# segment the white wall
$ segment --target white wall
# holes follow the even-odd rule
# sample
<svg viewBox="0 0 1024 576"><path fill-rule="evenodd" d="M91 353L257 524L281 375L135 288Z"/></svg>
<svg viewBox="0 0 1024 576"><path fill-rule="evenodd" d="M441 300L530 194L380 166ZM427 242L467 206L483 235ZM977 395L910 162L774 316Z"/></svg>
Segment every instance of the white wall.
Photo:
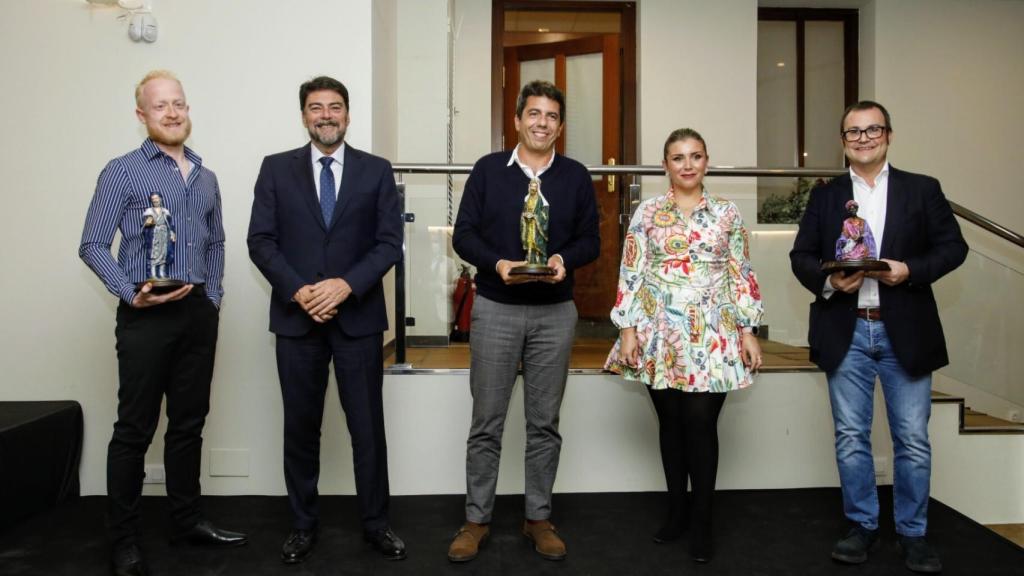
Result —
<svg viewBox="0 0 1024 576"><path fill-rule="evenodd" d="M826 388L821 374L763 374L753 388L730 394L720 420L721 456L718 486L725 489L834 486L838 484L832 449L831 422ZM614 376L570 375L563 404L560 430L563 436L562 456L555 489L559 492L648 491L665 489L657 439L657 419L643 386ZM465 490L465 446L471 411L468 374L415 377L386 376L389 449L392 453L414 451L430 455L430 466L412 458L390 458L392 493L457 493ZM499 493L522 493L524 481L523 463L525 435L521 381L514 392L506 424L498 486ZM332 482L343 476L351 490L350 470L346 466L322 471ZM425 401L448 407L444 410L422 410ZM887 445L882 434L878 452L884 456Z"/></svg>
<svg viewBox="0 0 1024 576"><path fill-rule="evenodd" d="M942 181L946 194L952 199L1015 230L1024 231L1024 173L1019 169L1024 160L1019 134L1024 133L1024 115L1021 111L1024 91L1024 3L1000 1L917 0L887 1L876 0L874 8L875 50L875 97L888 107L893 117L894 141L889 154L895 166L936 176Z"/></svg>
<svg viewBox="0 0 1024 576"><path fill-rule="evenodd" d="M697 129L706 139L712 164L744 166L756 165L756 118L757 4L755 0L728 0L717 2L706 2L699 0L642 0L638 5L640 134L638 140L642 164L661 164L664 139L676 128L687 126Z"/></svg>
<svg viewBox="0 0 1024 576"><path fill-rule="evenodd" d="M959 407L955 404L934 404L929 428L933 463L931 493L934 498L983 524L1024 523L1024 435L957 434Z"/></svg>
<svg viewBox="0 0 1024 576"><path fill-rule="evenodd" d="M398 137L398 100L397 9L396 0L377 0L372 3L373 7L372 18L372 64L373 84L372 119L373 139L372 152L389 159L397 159ZM394 319L394 267L386 275L384 279L386 306L391 313L389 317ZM393 340L395 331L394 321L391 320L382 340L387 343Z"/></svg>
<svg viewBox="0 0 1024 576"><path fill-rule="evenodd" d="M454 92L456 111L454 119L455 131L454 154L456 163L472 163L490 151L491 136L490 131L491 106L490 102L491 58L491 3L472 0L453 0L454 10L452 25L455 39L455 65Z"/></svg>

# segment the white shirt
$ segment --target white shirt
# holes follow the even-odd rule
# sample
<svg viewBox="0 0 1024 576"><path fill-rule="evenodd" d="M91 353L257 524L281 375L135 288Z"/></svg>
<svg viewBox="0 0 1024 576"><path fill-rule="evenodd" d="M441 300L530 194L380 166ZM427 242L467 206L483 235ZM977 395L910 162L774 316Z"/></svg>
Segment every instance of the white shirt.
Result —
<svg viewBox="0 0 1024 576"><path fill-rule="evenodd" d="M866 221L875 241L876 248L880 253L884 233L887 205L889 166L887 161L875 179L875 187L870 187L866 180L850 169L850 174L853 186L853 196L858 205L858 216ZM858 293L858 308L878 308L880 303L878 285L878 280L865 277ZM835 290L826 277L823 298L829 298Z"/></svg>
<svg viewBox="0 0 1024 576"><path fill-rule="evenodd" d="M520 144L517 144L513 150L507 166L511 166L514 162L518 166L530 180L539 179L541 175L552 166L556 154L553 150L549 161L534 174L531 168L526 164L521 161L518 155ZM543 205L548 206L549 204L541 191L538 192ZM529 194L529 189L524 196L524 203Z"/></svg>
<svg viewBox="0 0 1024 576"><path fill-rule="evenodd" d="M339 191L343 173L344 165L344 159L345 143L343 142L341 146L330 155L334 161L329 165L334 177L335 188L334 192L336 200ZM320 162L320 158L326 157L316 146L311 143L313 179L318 199L320 195L320 176L323 168Z"/></svg>

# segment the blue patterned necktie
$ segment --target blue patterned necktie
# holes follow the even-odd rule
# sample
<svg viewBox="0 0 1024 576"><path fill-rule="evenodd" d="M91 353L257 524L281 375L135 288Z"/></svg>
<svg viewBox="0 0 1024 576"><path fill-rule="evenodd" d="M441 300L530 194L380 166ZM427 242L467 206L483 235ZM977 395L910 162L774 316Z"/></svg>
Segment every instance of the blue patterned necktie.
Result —
<svg viewBox="0 0 1024 576"><path fill-rule="evenodd" d="M335 192L336 192L334 176L331 169L332 157L326 156L319 159L319 161L322 165L322 169L320 175L320 204L325 225L329 227L331 222L336 202Z"/></svg>

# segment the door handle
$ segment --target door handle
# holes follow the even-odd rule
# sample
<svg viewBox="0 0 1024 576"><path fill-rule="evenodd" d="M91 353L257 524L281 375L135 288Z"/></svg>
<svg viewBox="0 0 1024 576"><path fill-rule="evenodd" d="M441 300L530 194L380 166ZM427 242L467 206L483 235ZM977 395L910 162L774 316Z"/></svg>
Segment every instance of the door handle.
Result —
<svg viewBox="0 0 1024 576"><path fill-rule="evenodd" d="M607 193L615 193L616 189L616 177L614 174L610 174L606 177L607 187ZM616 165L616 159L612 157L608 159L607 164L611 166Z"/></svg>

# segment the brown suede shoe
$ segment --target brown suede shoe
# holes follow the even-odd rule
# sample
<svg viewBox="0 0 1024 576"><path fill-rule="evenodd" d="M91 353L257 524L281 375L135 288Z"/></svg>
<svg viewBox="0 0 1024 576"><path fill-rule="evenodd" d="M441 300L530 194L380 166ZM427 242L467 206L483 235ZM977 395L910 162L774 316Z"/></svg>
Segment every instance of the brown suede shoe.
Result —
<svg viewBox="0 0 1024 576"><path fill-rule="evenodd" d="M474 559L478 554L480 548L484 546L489 536L489 525L483 525L467 521L457 532L450 545L448 552L448 559L452 562L467 562Z"/></svg>
<svg viewBox="0 0 1024 576"><path fill-rule="evenodd" d="M523 528L523 534L534 543L534 550L539 554L546 559L556 561L563 560L566 556L567 552L565 542L558 536L555 526L546 520L535 522L524 521Z"/></svg>

